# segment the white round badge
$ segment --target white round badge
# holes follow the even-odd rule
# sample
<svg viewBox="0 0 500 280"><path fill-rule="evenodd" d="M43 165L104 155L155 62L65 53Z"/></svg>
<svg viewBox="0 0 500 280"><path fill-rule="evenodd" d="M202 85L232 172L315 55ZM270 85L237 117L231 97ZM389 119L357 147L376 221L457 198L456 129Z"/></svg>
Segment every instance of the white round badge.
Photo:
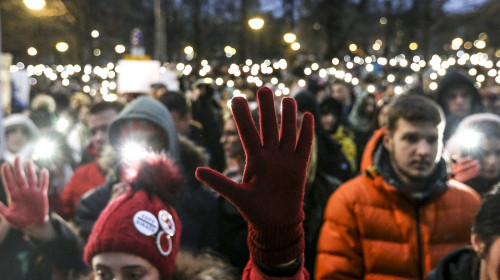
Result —
<svg viewBox="0 0 500 280"><path fill-rule="evenodd" d="M166 210L160 210L158 214L158 219L161 227L168 235L172 236L175 234L176 228L172 215Z"/></svg>
<svg viewBox="0 0 500 280"><path fill-rule="evenodd" d="M142 234L146 236L151 236L157 233L159 228L159 224L157 219L156 218L152 213L147 211L142 210L137 212L134 216L133 221L135 228Z"/></svg>

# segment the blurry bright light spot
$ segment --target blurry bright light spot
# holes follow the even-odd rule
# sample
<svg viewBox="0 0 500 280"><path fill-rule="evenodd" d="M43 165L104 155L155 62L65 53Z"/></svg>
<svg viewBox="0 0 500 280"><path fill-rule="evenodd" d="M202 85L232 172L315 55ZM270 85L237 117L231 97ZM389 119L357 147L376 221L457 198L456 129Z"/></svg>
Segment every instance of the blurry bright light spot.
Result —
<svg viewBox="0 0 500 280"><path fill-rule="evenodd" d="M271 83L274 85L278 84L278 78L274 77L271 79Z"/></svg>
<svg viewBox="0 0 500 280"><path fill-rule="evenodd" d="M438 84L437 83L433 81L433 83L432 81L429 85L429 88L433 91L434 91L438 88Z"/></svg>
<svg viewBox="0 0 500 280"><path fill-rule="evenodd" d="M465 42L463 46L464 46L465 49L471 49L473 45L472 42L468 41L466 42Z"/></svg>
<svg viewBox="0 0 500 280"><path fill-rule="evenodd" d="M33 47L29 47L27 50L28 55L32 56L36 56L38 53L37 49Z"/></svg>
<svg viewBox="0 0 500 280"><path fill-rule="evenodd" d="M248 20L248 23L251 29L256 30L261 30L259 29L263 28L265 22L262 18L256 17Z"/></svg>
<svg viewBox="0 0 500 280"><path fill-rule="evenodd" d="M290 89L288 88L284 88L282 91L283 95L287 96L288 95L290 94Z"/></svg>
<svg viewBox="0 0 500 280"><path fill-rule="evenodd" d="M109 89L114 90L115 90L117 86L116 82L110 82L109 85Z"/></svg>
<svg viewBox="0 0 500 280"><path fill-rule="evenodd" d="M358 85L359 83L359 79L357 78L353 78L352 81L353 86L354 85Z"/></svg>
<svg viewBox="0 0 500 280"><path fill-rule="evenodd" d="M56 50L60 52L65 52L69 49L69 45L65 42L58 42L56 45Z"/></svg>
<svg viewBox="0 0 500 280"><path fill-rule="evenodd" d="M351 73L346 73L344 78L345 82L349 83L350 82L352 81L352 77L353 78Z"/></svg>
<svg viewBox="0 0 500 280"><path fill-rule="evenodd" d="M457 50L461 47L463 43L463 39L459 37L452 39L452 44L451 46L452 50Z"/></svg>
<svg viewBox="0 0 500 280"><path fill-rule="evenodd" d="M215 81L216 85L221 86L223 84L224 80L223 79L219 77L218 79L217 77Z"/></svg>
<svg viewBox="0 0 500 280"><path fill-rule="evenodd" d="M388 23L386 22L388 22L386 17L381 17L379 21L380 23L380 24L384 25Z"/></svg>
<svg viewBox="0 0 500 280"><path fill-rule="evenodd" d="M46 5L46 4L45 0L25 0L23 1L27 8L34 10L39 10L43 9Z"/></svg>
<svg viewBox="0 0 500 280"><path fill-rule="evenodd" d="M476 78L476 81L481 83L485 81L485 76L481 74L482 75L478 75Z"/></svg>
<svg viewBox="0 0 500 280"><path fill-rule="evenodd" d="M108 102L112 102L118 100L118 96L115 94L107 94L103 95L103 100Z"/></svg>
<svg viewBox="0 0 500 280"><path fill-rule="evenodd" d="M283 38L286 43L291 43L295 42L296 38L296 35L293 33L289 32L289 33L284 34Z"/></svg>
<svg viewBox="0 0 500 280"><path fill-rule="evenodd" d="M56 125L56 130L60 132L65 133L68 129L70 125L70 122L68 118L64 117L61 117L57 120Z"/></svg>
<svg viewBox="0 0 500 280"><path fill-rule="evenodd" d="M430 79L435 80L438 78L438 74L434 72L429 75Z"/></svg>
<svg viewBox="0 0 500 280"><path fill-rule="evenodd" d="M305 87L306 85L306 81L303 79L299 79L297 83L299 87Z"/></svg>
<svg viewBox="0 0 500 280"><path fill-rule="evenodd" d="M408 61L406 59L402 59L400 62L400 66L402 67L406 67L408 65Z"/></svg>
<svg viewBox="0 0 500 280"><path fill-rule="evenodd" d="M83 91L86 93L89 93L90 91L90 86L86 85L83 87Z"/></svg>
<svg viewBox="0 0 500 280"><path fill-rule="evenodd" d="M187 55L191 55L194 54L194 49L193 47L188 45L188 47L187 45L184 49L184 53Z"/></svg>
<svg viewBox="0 0 500 280"><path fill-rule="evenodd" d="M245 62L246 65L249 66L253 64L253 61L251 59L247 59Z"/></svg>
<svg viewBox="0 0 500 280"><path fill-rule="evenodd" d="M349 50L352 52L356 52L358 49L357 45L353 43L352 42L349 46Z"/></svg>
<svg viewBox="0 0 500 280"><path fill-rule="evenodd" d="M295 51L299 50L301 46L300 43L296 42L295 42L291 44L291 49Z"/></svg>
<svg viewBox="0 0 500 280"><path fill-rule="evenodd" d="M369 72L373 72L374 70L374 65L372 64L367 64L366 66L366 70Z"/></svg>
<svg viewBox="0 0 500 280"><path fill-rule="evenodd" d="M138 162L146 158L148 153L147 152L144 146L132 141L128 141L122 146L121 151L121 158L126 162Z"/></svg>
<svg viewBox="0 0 500 280"><path fill-rule="evenodd" d="M469 68L469 72L468 70L469 75L474 76L477 74L477 69L473 68L471 68L470 70Z"/></svg>
<svg viewBox="0 0 500 280"><path fill-rule="evenodd" d="M126 47L124 45L120 44L119 44L115 46L115 52L119 54L121 54L125 52L126 51Z"/></svg>
<svg viewBox="0 0 500 280"><path fill-rule="evenodd" d="M325 69L320 69L319 73L318 74L320 78L326 78L327 76L327 70Z"/></svg>
<svg viewBox="0 0 500 280"><path fill-rule="evenodd" d="M49 160L55 155L56 151L56 144L51 140L47 138L40 138L35 144L33 151L33 156L32 156L34 160Z"/></svg>
<svg viewBox="0 0 500 280"><path fill-rule="evenodd" d="M486 42L482 40L477 40L474 42L474 46L479 49L484 49L486 46Z"/></svg>
<svg viewBox="0 0 500 280"><path fill-rule="evenodd" d="M398 95L402 94L404 90L403 91L403 87L399 86L396 86L394 89L395 94Z"/></svg>
<svg viewBox="0 0 500 280"><path fill-rule="evenodd" d="M62 83L63 86L69 86L70 82L68 79L63 79L61 83Z"/></svg>
<svg viewBox="0 0 500 280"><path fill-rule="evenodd" d="M407 76L405 79L405 83L410 84L411 84L415 81L414 80L412 76Z"/></svg>
<svg viewBox="0 0 500 280"><path fill-rule="evenodd" d="M319 64L318 63L314 63L311 65L311 69L315 71L319 69Z"/></svg>
<svg viewBox="0 0 500 280"><path fill-rule="evenodd" d="M473 129L466 129L460 132L457 139L461 140L461 146L470 152L470 150L472 150L479 147L479 146L481 142L481 133Z"/></svg>
<svg viewBox="0 0 500 280"><path fill-rule="evenodd" d="M370 93L374 93L376 91L376 87L373 85L368 85L367 87L367 91Z"/></svg>
<svg viewBox="0 0 500 280"><path fill-rule="evenodd" d="M85 83L90 81L90 76L87 74L82 75L82 78L81 78L84 83L85 81Z"/></svg>
<svg viewBox="0 0 500 280"><path fill-rule="evenodd" d="M203 60L199 63L203 66L207 66L208 65L208 61L205 59Z"/></svg>
<svg viewBox="0 0 500 280"><path fill-rule="evenodd" d="M96 56L100 56L101 54L101 50L97 48L93 50L93 55Z"/></svg>
<svg viewBox="0 0 500 280"><path fill-rule="evenodd" d="M494 69L490 69L488 72L488 76L493 77L497 75L497 70Z"/></svg>
<svg viewBox="0 0 500 280"><path fill-rule="evenodd" d="M441 70L440 68L437 72L439 76L444 76L446 73L446 69L441 68Z"/></svg>
<svg viewBox="0 0 500 280"><path fill-rule="evenodd" d="M98 36L100 35L98 30L92 30L91 33L91 37L96 38L100 37Z"/></svg>
<svg viewBox="0 0 500 280"><path fill-rule="evenodd" d="M182 63L178 63L176 66L176 68L178 71L182 71L185 67L186 66Z"/></svg>
<svg viewBox="0 0 500 280"><path fill-rule="evenodd" d="M418 44L415 42L413 42L409 44L409 49L413 51L418 49Z"/></svg>
<svg viewBox="0 0 500 280"><path fill-rule="evenodd" d="M414 72L416 72L420 71L420 67L418 63L412 63L410 67Z"/></svg>
<svg viewBox="0 0 500 280"><path fill-rule="evenodd" d="M234 81L232 80L228 80L227 82L227 86L230 87L234 87Z"/></svg>
<svg viewBox="0 0 500 280"><path fill-rule="evenodd" d="M278 88L275 92L275 96L279 97L280 96L282 95L282 91L279 89Z"/></svg>
<svg viewBox="0 0 500 280"><path fill-rule="evenodd" d="M380 57L377 59L377 63L381 65L382 66L383 66L387 65L387 61L388 62L386 58L382 57Z"/></svg>
<svg viewBox="0 0 500 280"><path fill-rule="evenodd" d="M387 77L387 81L391 83L393 83L395 80L395 75L391 74L390 73Z"/></svg>
<svg viewBox="0 0 500 280"><path fill-rule="evenodd" d="M347 62L346 65L347 70L348 69L352 69L354 67L354 63L352 62Z"/></svg>
<svg viewBox="0 0 500 280"><path fill-rule="evenodd" d="M334 65L338 65L340 62L338 58L333 58L332 61L333 66Z"/></svg>

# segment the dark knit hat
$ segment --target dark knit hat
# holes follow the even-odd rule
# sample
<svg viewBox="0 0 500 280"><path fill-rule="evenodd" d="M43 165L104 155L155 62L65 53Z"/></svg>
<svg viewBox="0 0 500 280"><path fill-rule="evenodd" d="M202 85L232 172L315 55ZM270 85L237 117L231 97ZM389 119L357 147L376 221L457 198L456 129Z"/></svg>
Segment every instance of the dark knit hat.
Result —
<svg viewBox="0 0 500 280"><path fill-rule="evenodd" d="M332 97L326 97L320 102L319 107L320 115L323 115L331 113L339 119L341 118L342 110L342 103Z"/></svg>
<svg viewBox="0 0 500 280"><path fill-rule="evenodd" d="M171 275L174 271L176 259L179 250L181 231L182 226L175 209L170 202L179 192L181 177L179 171L173 164L171 160L163 156L146 159L138 169L137 177L131 179L132 190L112 201L103 211L96 222L90 235L84 251L84 261L91 266L92 258L97 254L107 252L119 252L126 253L141 257L149 262L157 268L162 276Z"/></svg>

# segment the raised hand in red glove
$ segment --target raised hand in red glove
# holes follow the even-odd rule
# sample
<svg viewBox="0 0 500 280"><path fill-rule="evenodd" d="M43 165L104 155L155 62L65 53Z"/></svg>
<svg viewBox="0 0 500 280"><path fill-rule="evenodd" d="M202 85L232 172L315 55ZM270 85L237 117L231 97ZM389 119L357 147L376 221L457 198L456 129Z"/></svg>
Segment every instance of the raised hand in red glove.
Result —
<svg viewBox="0 0 500 280"><path fill-rule="evenodd" d="M276 265L286 263L301 256L304 249L304 233L302 225L304 214L302 209L307 166L313 138L313 118L311 114L307 113L303 116L302 125L297 142L296 123L296 102L290 98L285 98L282 103L281 129L279 132L275 111L273 93L270 89L263 87L257 93L260 111L260 119L261 135L257 130L254 123L246 99L239 97L232 98L232 111L246 155L246 163L242 183L232 181L223 175L213 170L201 167L197 169L196 175L199 180L212 188L234 204L239 210L249 224L248 246L255 262L266 265Z"/></svg>
<svg viewBox="0 0 500 280"><path fill-rule="evenodd" d="M451 172L454 179L460 182L464 183L473 178L479 175L480 167L479 161L470 157L465 157L457 160L452 163L451 168Z"/></svg>
<svg viewBox="0 0 500 280"><path fill-rule="evenodd" d="M48 222L49 216L49 207L47 193L49 183L48 170L42 170L39 183L38 182L34 164L31 160L26 163L26 175L24 171L19 158L16 158L14 162L14 170L13 174L8 164L3 164L1 169L4 187L7 197L8 207L0 202L0 215L4 217L11 225L19 229L23 230L34 227L39 227L44 225Z"/></svg>

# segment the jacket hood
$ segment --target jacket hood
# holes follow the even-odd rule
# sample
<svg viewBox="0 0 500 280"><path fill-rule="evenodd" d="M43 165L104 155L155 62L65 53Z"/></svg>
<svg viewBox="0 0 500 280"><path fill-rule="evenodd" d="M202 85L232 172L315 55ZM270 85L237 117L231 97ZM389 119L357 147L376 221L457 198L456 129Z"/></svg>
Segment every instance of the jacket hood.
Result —
<svg viewBox="0 0 500 280"><path fill-rule="evenodd" d="M443 108L445 115L449 115L448 114L445 102L445 98L451 88L459 86L467 88L471 95L471 113L480 112L482 105L480 93L471 80L457 70L450 70L443 78L439 83L438 89L436 93L436 102Z"/></svg>
<svg viewBox="0 0 500 280"><path fill-rule="evenodd" d="M27 130L29 139L32 140L37 137L38 137L39 131L35 124L31 119L26 116L22 114L11 114L4 119L4 124L5 130L7 130L12 127L17 126L24 126Z"/></svg>
<svg viewBox="0 0 500 280"><path fill-rule="evenodd" d="M382 127L374 132L372 137L367 144L364 151L361 164L360 171L369 177L375 179L377 178L382 180L399 191L407 191L405 186L401 183L391 165L388 151L384 148L383 141L384 134L387 129L386 127ZM412 192L411 195L418 203L427 201L429 199L444 192L448 188L447 165L442 157L434 172L428 180L430 183L425 190L418 192Z"/></svg>
<svg viewBox="0 0 500 280"><path fill-rule="evenodd" d="M472 280L479 279L479 266L479 261L476 254L471 247L465 247L454 250L442 258L440 262L436 268L428 274L428 280Z"/></svg>
<svg viewBox="0 0 500 280"><path fill-rule="evenodd" d="M179 161L178 138L173 120L167 108L163 104L148 96L141 96L130 103L124 108L116 119L111 124L108 132L110 143L114 149L118 149L119 139L119 129L121 124L130 120L144 120L152 123L158 127L164 133L166 140L164 147L166 152L177 162Z"/></svg>

